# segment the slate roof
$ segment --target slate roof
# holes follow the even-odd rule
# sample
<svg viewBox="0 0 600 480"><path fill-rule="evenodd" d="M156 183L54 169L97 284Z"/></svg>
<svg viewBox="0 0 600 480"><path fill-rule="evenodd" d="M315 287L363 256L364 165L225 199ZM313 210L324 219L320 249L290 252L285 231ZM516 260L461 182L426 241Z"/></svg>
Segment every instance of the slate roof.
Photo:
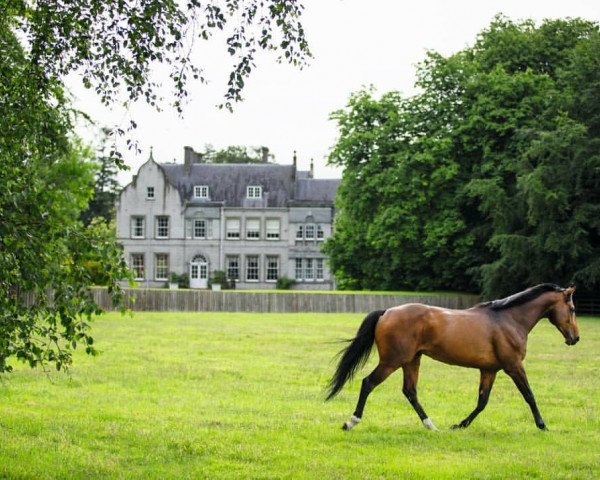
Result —
<svg viewBox="0 0 600 480"><path fill-rule="evenodd" d="M172 164L160 164L169 182L177 188L182 199L189 204L198 203L205 204L216 203L231 207L258 207L281 208L296 204L306 205L333 206L340 179L317 179L309 178L308 172L296 172L294 165L281 165L269 163L249 164L222 164L194 163L190 165L170 163ZM193 187L197 185L209 185L210 201L193 199ZM246 199L246 186L261 186L263 190L263 199Z"/></svg>

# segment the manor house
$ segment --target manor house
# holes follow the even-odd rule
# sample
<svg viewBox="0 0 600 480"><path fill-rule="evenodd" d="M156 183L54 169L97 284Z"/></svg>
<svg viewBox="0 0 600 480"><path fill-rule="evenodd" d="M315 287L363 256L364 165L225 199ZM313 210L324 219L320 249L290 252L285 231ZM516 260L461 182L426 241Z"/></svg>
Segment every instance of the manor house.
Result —
<svg viewBox="0 0 600 480"><path fill-rule="evenodd" d="M202 161L202 156L190 147L184 147L184 163L157 163L152 156L142 165L130 184L121 191L116 204L117 236L137 282L145 287L162 287L169 281L171 273L189 274L190 288L206 288L215 271L222 271L241 289L255 289L274 288L279 276L294 279L298 289L333 289L333 279L321 246L331 233L334 214L334 202L339 179L314 179L312 160L309 171L298 171L295 153L292 166L268 163L268 150L264 149L261 164L211 164Z"/></svg>

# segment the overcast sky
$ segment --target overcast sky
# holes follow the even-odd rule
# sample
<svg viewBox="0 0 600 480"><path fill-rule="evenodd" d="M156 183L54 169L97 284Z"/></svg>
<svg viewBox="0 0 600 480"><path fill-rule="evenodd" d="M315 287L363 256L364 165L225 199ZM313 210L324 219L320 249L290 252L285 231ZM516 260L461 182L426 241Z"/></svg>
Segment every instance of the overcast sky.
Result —
<svg viewBox="0 0 600 480"><path fill-rule="evenodd" d="M330 113L345 106L350 94L367 85L373 85L379 94L395 89L407 95L414 93L415 65L424 59L427 49L448 55L473 44L478 33L487 26L498 12L514 19L532 18L538 22L545 18L579 17L596 21L600 20L600 0L421 0L417 2L397 0L304 0L305 10L303 22L314 58L304 71L277 62L272 56L262 55L243 93L245 100L231 113L214 107L222 100L230 65L224 42L217 40L205 49L204 64L210 85L195 85L192 89L191 101L186 105L183 118L166 106L162 113L142 105L135 106L127 113L120 109L108 110L102 107L91 92L85 91L74 77L68 81L75 97L76 106L89 114L102 125L125 124L131 116L139 125L134 135L142 149L141 155L124 150L126 163L132 170L120 178L125 184L148 157L151 146L158 162L183 161L183 147L187 145L201 151L207 143L221 149L229 145L267 146L280 164L291 164L293 151L297 150L299 167L307 170L312 157L315 163L315 175L319 178L341 177L341 170L326 166L326 158L337 137L336 124L328 118ZM80 134L92 142L95 133L89 129L81 129Z"/></svg>

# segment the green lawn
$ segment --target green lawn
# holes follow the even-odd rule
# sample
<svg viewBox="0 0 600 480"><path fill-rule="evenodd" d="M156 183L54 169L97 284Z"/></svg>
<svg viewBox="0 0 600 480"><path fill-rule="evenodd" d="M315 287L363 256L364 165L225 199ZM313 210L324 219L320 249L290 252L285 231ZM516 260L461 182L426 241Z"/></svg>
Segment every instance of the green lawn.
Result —
<svg viewBox="0 0 600 480"><path fill-rule="evenodd" d="M360 382L356 380L333 401L323 403L323 390L334 368L333 355L341 346L334 341L354 335L363 315L329 314L137 313L133 318L110 314L94 322L95 339L103 354L96 358L78 355L70 377L56 373L48 375L20 366L0 383L0 478L18 479L121 478L165 479L238 478L315 478L321 480L355 478L600 478L600 319L580 319L581 341L576 347L566 347L560 334L545 320L531 333L526 369L549 432L537 431L528 407L505 374L499 375L487 408L466 431L449 431L449 426L462 419L475 406L479 373L423 359L418 394L423 405L441 432L426 431L401 393L401 372L396 373L370 396L362 423L349 433L339 429L353 411ZM364 372L377 360L374 354Z"/></svg>

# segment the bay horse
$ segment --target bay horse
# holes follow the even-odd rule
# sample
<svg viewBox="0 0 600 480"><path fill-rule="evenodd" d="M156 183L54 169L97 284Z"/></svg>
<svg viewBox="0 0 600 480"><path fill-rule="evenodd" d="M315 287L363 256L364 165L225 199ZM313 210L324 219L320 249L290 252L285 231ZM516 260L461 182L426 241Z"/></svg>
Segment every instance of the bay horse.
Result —
<svg viewBox="0 0 600 480"><path fill-rule="evenodd" d="M522 363L525 358L528 334L541 318L548 318L564 337L566 345L575 345L580 339L573 301L574 286L563 288L546 282L506 298L482 303L465 310L455 310L419 304L407 304L369 313L360 326L356 335L345 349L339 352L340 358L337 368L328 386L329 392L326 400L332 399L366 362L375 342L379 355L379 363L373 371L363 379L356 409L350 419L342 425L344 430L350 430L361 421L367 398L373 389L400 367L403 371L403 392L426 428L437 430L417 399L417 383L421 356L425 355L448 364L480 369L479 393L476 408L452 429L468 427L487 404L497 372L502 370L511 378L531 409L537 428L545 430L546 426L539 411Z"/></svg>

